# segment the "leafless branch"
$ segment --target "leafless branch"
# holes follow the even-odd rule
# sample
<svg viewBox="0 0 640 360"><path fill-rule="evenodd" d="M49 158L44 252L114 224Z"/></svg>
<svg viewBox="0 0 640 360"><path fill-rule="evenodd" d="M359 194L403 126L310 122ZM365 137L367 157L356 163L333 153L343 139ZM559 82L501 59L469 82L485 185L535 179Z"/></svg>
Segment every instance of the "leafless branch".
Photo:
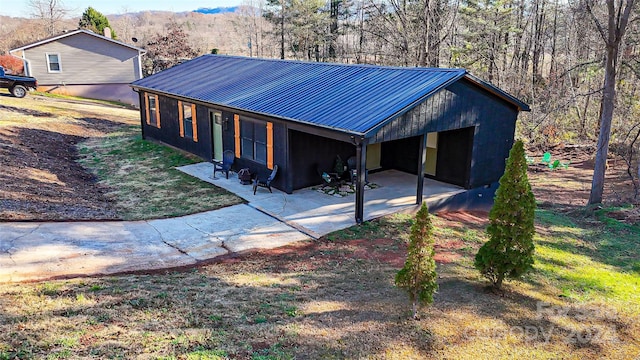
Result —
<svg viewBox="0 0 640 360"><path fill-rule="evenodd" d="M608 36L597 17L595 15L592 9L590 2L590 0L585 0L584 2L588 13L592 19L598 31L605 43L608 43ZM611 3L614 0L609 0L607 1Z"/></svg>

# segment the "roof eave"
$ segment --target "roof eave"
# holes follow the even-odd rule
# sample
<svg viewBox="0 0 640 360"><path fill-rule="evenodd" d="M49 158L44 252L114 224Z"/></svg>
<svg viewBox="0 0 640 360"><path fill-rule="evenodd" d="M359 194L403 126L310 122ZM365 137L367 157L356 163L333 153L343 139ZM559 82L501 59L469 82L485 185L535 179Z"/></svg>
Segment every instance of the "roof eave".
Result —
<svg viewBox="0 0 640 360"><path fill-rule="evenodd" d="M170 93L156 89L137 85L132 83L128 85L133 88L134 91L147 91L172 97L178 97L193 102L208 104L242 112L249 113L272 118L288 122L321 128L327 130L343 133L349 136L361 137L365 137L365 133L346 129L317 124L299 119L295 119L257 111L241 108L226 104L222 104L176 94Z"/></svg>
<svg viewBox="0 0 640 360"><path fill-rule="evenodd" d="M516 106L519 111L531 111L529 105L523 102L515 97L495 86L468 73L464 76L467 80L489 92Z"/></svg>
<svg viewBox="0 0 640 360"><path fill-rule="evenodd" d="M80 33L84 33L104 40L109 41L122 46L127 47L133 50L137 50L141 55L146 53L146 50L141 48L124 43L111 38L106 37L84 29L77 29L69 32L45 39L29 44L23 46L18 48L9 50L10 54L14 52L21 51L35 47L67 37Z"/></svg>

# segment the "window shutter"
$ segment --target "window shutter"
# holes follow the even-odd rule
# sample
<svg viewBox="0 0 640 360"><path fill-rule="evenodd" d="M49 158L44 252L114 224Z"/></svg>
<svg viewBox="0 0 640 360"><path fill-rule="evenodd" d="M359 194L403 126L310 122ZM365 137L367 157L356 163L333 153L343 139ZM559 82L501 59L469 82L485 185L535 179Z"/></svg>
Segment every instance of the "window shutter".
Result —
<svg viewBox="0 0 640 360"><path fill-rule="evenodd" d="M234 115L234 127L235 147L235 156L236 158L240 158L241 156L240 131L240 120L239 115L235 114Z"/></svg>
<svg viewBox="0 0 640 360"><path fill-rule="evenodd" d="M160 115L160 107L159 100L157 95L154 95L155 99L156 111L155 109L156 119L156 124L158 128L161 128Z"/></svg>
<svg viewBox="0 0 640 360"><path fill-rule="evenodd" d="M144 99L146 114L146 121L147 125L150 125L150 117L149 100L148 101L149 94L147 93L143 93L144 95Z"/></svg>
<svg viewBox="0 0 640 360"><path fill-rule="evenodd" d="M178 101L179 119L179 131L180 137L184 137L184 121L183 106L182 101Z"/></svg>
<svg viewBox="0 0 640 360"><path fill-rule="evenodd" d="M195 104L191 104L192 124L193 141L196 142L198 141L197 126L196 107L196 105Z"/></svg>
<svg viewBox="0 0 640 360"><path fill-rule="evenodd" d="M273 146L273 123L268 121L266 125L267 129L266 149L267 155L267 168L269 169L273 169L274 165Z"/></svg>

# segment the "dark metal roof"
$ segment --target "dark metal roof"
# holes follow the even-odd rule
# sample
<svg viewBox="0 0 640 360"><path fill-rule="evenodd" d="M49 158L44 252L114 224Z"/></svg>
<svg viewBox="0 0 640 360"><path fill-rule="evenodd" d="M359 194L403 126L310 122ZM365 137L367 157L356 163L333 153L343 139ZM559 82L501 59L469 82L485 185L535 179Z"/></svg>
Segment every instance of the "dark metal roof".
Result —
<svg viewBox="0 0 640 360"><path fill-rule="evenodd" d="M215 55L205 55L132 83L133 88L153 90L186 98L265 115L356 134L364 134L369 130L404 113L436 92L467 75L465 69L419 68L391 67L277 60ZM520 109L529 109L526 105L497 88L491 87L491 92L505 94L504 98Z"/></svg>

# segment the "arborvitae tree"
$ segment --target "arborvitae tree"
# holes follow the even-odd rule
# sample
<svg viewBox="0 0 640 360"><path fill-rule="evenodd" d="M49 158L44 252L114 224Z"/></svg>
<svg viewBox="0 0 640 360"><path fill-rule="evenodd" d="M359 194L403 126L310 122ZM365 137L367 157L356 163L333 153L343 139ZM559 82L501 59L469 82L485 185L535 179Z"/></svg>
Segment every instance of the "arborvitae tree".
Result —
<svg viewBox="0 0 640 360"><path fill-rule="evenodd" d="M408 247L408 255L404 266L397 274L395 278L395 285L405 290L408 294L413 306L413 315L414 319L418 319L417 312L419 304L426 305L433 303L433 295L436 291L438 287L437 282L436 266L434 258L434 252L433 227L426 204L424 202L421 208L416 215L415 221L411 228L410 241Z"/></svg>
<svg viewBox="0 0 640 360"><path fill-rule="evenodd" d="M489 240L479 250L475 258L475 267L481 272L483 276L490 280L496 289L500 289L505 278L517 279L532 268L534 248L533 237L535 232L534 221L536 203L527 177L527 165L522 141L518 140L512 147L506 166L505 172L500 180L500 184L495 196L494 203L489 215L490 224L487 229Z"/></svg>
<svg viewBox="0 0 640 360"><path fill-rule="evenodd" d="M104 28L108 27L111 32L111 38L116 39L116 35L113 29L110 25L107 17L98 11L91 7L88 7L83 13L79 22L79 27L82 28L88 29L100 35L104 35Z"/></svg>

